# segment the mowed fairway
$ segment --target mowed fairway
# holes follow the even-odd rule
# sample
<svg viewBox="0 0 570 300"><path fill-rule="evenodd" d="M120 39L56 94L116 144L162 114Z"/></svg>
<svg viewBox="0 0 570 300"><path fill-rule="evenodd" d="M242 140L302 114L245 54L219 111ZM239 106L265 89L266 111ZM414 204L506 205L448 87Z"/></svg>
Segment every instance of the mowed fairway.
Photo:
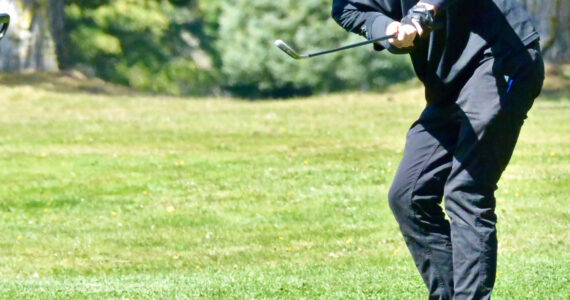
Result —
<svg viewBox="0 0 570 300"><path fill-rule="evenodd" d="M402 154L406 131L423 107L423 89L416 87L379 94L343 94L295 100L254 102L233 100L189 99L113 94L90 95L75 89L56 93L57 85L0 87L0 298L5 299L229 299L275 298L298 299L426 299L427 293L411 259L387 204L387 192ZM495 299L566 299L570 293L570 94L551 91L539 100L531 112L512 161L497 191L500 247Z"/></svg>

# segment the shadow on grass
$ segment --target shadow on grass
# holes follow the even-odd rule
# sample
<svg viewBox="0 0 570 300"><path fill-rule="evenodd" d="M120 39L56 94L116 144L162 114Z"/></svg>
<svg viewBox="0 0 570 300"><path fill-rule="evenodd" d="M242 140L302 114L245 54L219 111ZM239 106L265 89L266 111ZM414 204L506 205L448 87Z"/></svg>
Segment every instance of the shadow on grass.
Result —
<svg viewBox="0 0 570 300"><path fill-rule="evenodd" d="M0 86L17 87L31 86L37 89L53 92L70 93L83 93L99 95L126 95L130 96L144 94L128 87L112 84L97 78L89 78L79 72L69 71L68 72L52 73L42 73L14 74L6 73L0 74Z"/></svg>
<svg viewBox="0 0 570 300"><path fill-rule="evenodd" d="M52 92L69 93L75 93L99 95L132 96L164 96L168 97L169 95L149 93L135 90L129 87L109 83L97 78L89 78L79 72L71 71L52 73L11 74L7 73L0 74L0 86L15 87L20 87L29 86L38 89ZM551 64L547 66L547 74L543 90L539 99L546 101L559 101L570 100L570 64L556 65ZM417 80L414 79L386 86L377 91L379 93L388 93L410 88L416 88L422 85ZM256 98L244 98L238 97L237 100L255 101L262 99ZM279 100L292 99L288 97L283 98L279 97L268 97L268 99Z"/></svg>

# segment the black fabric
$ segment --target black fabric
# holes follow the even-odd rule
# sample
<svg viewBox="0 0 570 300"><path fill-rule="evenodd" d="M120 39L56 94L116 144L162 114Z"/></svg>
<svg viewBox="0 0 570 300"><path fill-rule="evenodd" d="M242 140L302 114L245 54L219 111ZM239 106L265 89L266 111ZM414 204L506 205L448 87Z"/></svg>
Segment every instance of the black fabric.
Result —
<svg viewBox="0 0 570 300"><path fill-rule="evenodd" d="M521 50L539 38L538 34L529 15L517 0L481 0L477 1L459 0L429 0L424 2L433 3L438 9L435 22L441 23L442 27L417 40L415 46L409 49L398 49L386 41L376 45L377 50L387 49L394 54L410 53L417 76L426 86L426 98L429 103L452 103L473 72L484 51L490 50L496 58ZM388 24L396 20L401 20L418 1L414 0L333 0L333 17L344 29L363 35L370 40L385 35Z"/></svg>
<svg viewBox="0 0 570 300"><path fill-rule="evenodd" d="M423 5L415 5L410 9L401 21L402 24L406 24L414 26L416 25L412 21L417 21L420 27L426 32L431 31L437 27L441 27L440 24L435 22L435 11L427 8Z"/></svg>
<svg viewBox="0 0 570 300"><path fill-rule="evenodd" d="M544 76L544 66L539 50L533 46L508 56L494 57L490 52L483 56L461 90L454 103L443 105L428 104L418 119L409 130L403 158L389 193L389 202L409 249L430 293L430 299L489 299L494 285L497 259L497 246L495 204L494 192L500 177L510 159L527 113L541 89ZM445 199L445 209L450 221L446 219L440 203Z"/></svg>

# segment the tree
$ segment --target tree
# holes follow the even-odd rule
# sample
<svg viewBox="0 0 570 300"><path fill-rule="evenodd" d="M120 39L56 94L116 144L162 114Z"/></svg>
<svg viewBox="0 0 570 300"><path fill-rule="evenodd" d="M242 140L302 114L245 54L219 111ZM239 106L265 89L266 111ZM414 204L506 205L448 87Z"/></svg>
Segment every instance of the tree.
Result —
<svg viewBox="0 0 570 300"><path fill-rule="evenodd" d="M54 1L30 0L0 0L0 5L5 11L11 15L11 27L6 37L0 45L0 69L13 72L46 71L54 71L58 70L56 45L51 28L50 17L50 2L56 2L61 0Z"/></svg>
<svg viewBox="0 0 570 300"><path fill-rule="evenodd" d="M127 85L142 90L173 94L211 94L218 83L209 45L204 36L202 17L195 0L116 0L112 1L100 0L68 0L66 8L66 27L69 50L69 60L72 66L90 75L94 75L109 81Z"/></svg>
<svg viewBox="0 0 570 300"><path fill-rule="evenodd" d="M541 35L541 46L546 57L549 61L556 62L570 62L570 2L567 0L520 0L523 4L532 15L538 30Z"/></svg>
<svg viewBox="0 0 570 300"><path fill-rule="evenodd" d="M350 54L334 54L300 62L294 61L273 46L273 41L279 38L291 43L293 47L305 51L310 51L362 40L364 38L345 32L331 19L330 0L308 0L300 2L296 0L255 0L224 1L220 17L217 48L220 53L222 64L222 71L226 79L227 87L236 94L244 96L286 96L352 89L379 89L385 87L388 83L413 77L408 56L390 56L385 53L379 54L374 52L371 46L352 50Z"/></svg>
<svg viewBox="0 0 570 300"><path fill-rule="evenodd" d="M65 0L49 0L49 5L50 27L52 35L54 40L58 62L59 69L65 69L69 67L71 63L69 59L68 46L65 39L66 35L65 24L66 24L65 7Z"/></svg>

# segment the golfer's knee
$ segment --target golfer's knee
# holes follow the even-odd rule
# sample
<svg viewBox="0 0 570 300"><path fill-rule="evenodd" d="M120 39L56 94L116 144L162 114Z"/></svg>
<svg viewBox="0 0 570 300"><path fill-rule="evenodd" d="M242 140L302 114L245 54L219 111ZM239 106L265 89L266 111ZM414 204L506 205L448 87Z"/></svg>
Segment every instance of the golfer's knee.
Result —
<svg viewBox="0 0 570 300"><path fill-rule="evenodd" d="M409 205L411 200L406 198L410 198L406 185L400 184L399 182L395 181L391 187L388 194L388 202L391 209L397 219L401 216L407 215L410 208Z"/></svg>

